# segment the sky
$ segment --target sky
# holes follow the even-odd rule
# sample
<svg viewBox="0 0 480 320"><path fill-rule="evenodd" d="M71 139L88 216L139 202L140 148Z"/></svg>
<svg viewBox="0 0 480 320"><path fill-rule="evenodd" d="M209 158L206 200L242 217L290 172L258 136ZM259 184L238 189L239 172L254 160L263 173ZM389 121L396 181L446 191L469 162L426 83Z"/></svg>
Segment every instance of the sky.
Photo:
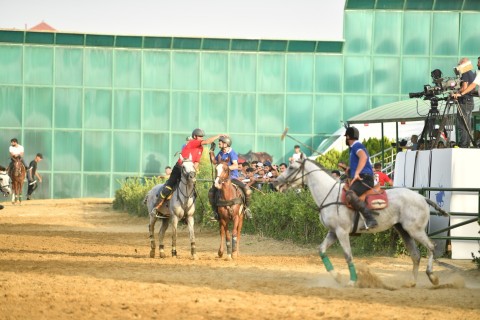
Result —
<svg viewBox="0 0 480 320"><path fill-rule="evenodd" d="M103 34L192 37L251 39L278 39L299 40L336 41L343 40L343 15L345 0L243 0L239 1L223 0L119 0L113 1L99 0L0 0L0 29L15 29L24 30L32 27L43 21L59 31L68 32Z"/></svg>

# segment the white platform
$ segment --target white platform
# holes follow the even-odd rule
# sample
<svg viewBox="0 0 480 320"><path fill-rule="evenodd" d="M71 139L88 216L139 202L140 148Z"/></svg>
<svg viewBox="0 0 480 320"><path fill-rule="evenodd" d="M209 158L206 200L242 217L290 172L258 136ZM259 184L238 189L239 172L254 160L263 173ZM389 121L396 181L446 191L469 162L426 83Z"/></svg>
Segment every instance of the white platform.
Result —
<svg viewBox="0 0 480 320"><path fill-rule="evenodd" d="M478 165L480 161L480 149L466 149L455 148L451 149L438 149L422 151L412 151L402 152L397 155L395 166L394 186L413 187L419 188L423 187L454 188L480 188L480 169ZM442 208L448 212L478 213L479 207L479 195L475 192L430 191L430 199L434 201ZM451 240L452 259L472 259L472 252L478 256L479 243L475 241L457 240ZM467 216L453 216L449 218L431 216L428 233L474 218ZM450 230L450 236L479 237L480 225L476 222ZM441 256L445 251L446 240L435 240L436 245L435 256ZM447 235L447 231L439 235Z"/></svg>

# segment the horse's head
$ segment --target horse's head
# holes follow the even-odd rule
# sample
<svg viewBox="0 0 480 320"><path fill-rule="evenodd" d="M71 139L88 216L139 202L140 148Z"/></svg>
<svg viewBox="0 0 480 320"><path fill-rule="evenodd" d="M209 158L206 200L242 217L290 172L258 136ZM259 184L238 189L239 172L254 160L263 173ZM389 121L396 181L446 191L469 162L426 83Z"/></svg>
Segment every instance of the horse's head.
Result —
<svg viewBox="0 0 480 320"><path fill-rule="evenodd" d="M11 181L9 176L5 172L1 172L3 173L0 173L0 190L3 194L5 196L11 194Z"/></svg>
<svg viewBox="0 0 480 320"><path fill-rule="evenodd" d="M221 189L224 182L225 183L230 177L230 170L228 166L228 163L224 162L220 162L216 167L216 177L214 183L214 184L217 189Z"/></svg>
<svg viewBox="0 0 480 320"><path fill-rule="evenodd" d="M194 163L190 160L188 159L184 159L182 165L182 179L184 178L186 181L186 183L195 183L196 181L196 174L197 174Z"/></svg>
<svg viewBox="0 0 480 320"><path fill-rule="evenodd" d="M290 165L283 173L279 175L273 183L274 186L278 191L283 192L291 188L299 188L306 183L306 179L307 177L304 173L306 159L301 159L290 164Z"/></svg>

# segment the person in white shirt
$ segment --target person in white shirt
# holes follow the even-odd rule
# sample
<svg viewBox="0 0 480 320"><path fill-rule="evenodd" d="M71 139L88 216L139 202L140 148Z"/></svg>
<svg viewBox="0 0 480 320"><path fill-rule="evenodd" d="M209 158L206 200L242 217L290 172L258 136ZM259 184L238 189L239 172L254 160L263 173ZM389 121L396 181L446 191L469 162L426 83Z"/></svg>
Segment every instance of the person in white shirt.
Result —
<svg viewBox="0 0 480 320"><path fill-rule="evenodd" d="M294 151L293 155L289 158L290 163L292 163L301 159L301 157L306 158L306 156L305 154L301 152L299 144L294 146Z"/></svg>
<svg viewBox="0 0 480 320"><path fill-rule="evenodd" d="M23 157L24 155L24 147L17 142L19 141L15 138L11 138L11 144L9 148L10 158L11 156L11 161L8 168L8 172L10 172L10 171L13 166L13 159L19 157L20 157L22 162L25 167L26 171L28 168Z"/></svg>

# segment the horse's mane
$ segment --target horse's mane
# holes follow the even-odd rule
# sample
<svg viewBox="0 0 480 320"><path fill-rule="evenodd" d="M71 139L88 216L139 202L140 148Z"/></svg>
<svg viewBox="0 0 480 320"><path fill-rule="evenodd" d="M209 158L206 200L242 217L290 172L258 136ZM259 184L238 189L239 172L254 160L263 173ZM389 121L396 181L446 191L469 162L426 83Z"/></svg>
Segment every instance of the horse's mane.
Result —
<svg viewBox="0 0 480 320"><path fill-rule="evenodd" d="M317 166L317 167L323 171L325 171L332 179L336 179L331 175L332 170L328 169L325 167L320 163L314 160L306 158L305 161L308 161L312 163Z"/></svg>

